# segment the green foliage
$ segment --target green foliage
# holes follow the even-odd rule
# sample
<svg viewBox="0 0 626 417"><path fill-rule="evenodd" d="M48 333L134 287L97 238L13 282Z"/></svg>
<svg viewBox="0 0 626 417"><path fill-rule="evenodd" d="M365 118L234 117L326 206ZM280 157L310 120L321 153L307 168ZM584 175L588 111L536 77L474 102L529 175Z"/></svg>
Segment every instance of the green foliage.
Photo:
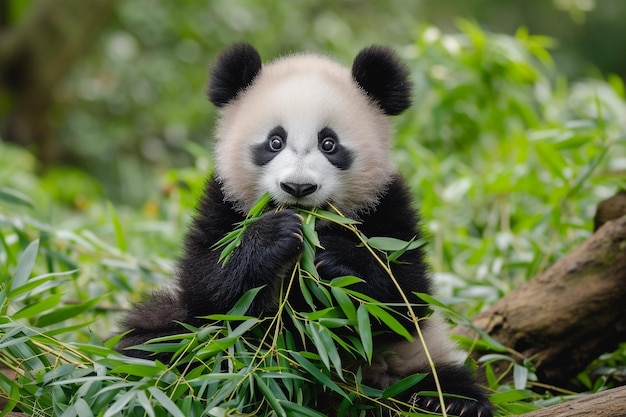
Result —
<svg viewBox="0 0 626 417"><path fill-rule="evenodd" d="M98 183L81 171L60 169L39 179L35 160L25 151L0 143L0 364L19 373L15 379L0 374L0 397L9 400L1 414L17 408L49 415L204 415L207 406L214 416L228 415L229 410L252 411L244 406L272 409L275 415L318 415L300 406L318 394L313 387L321 385L353 401L359 395L383 397L418 381L406 380L384 392L349 390L358 385L359 374L347 372L338 353L348 351L356 357L371 359L372 349L368 323L378 319L401 332L386 308L349 290L356 277L342 277L318 285L309 275L294 274L294 284L309 290L310 301L320 300L327 308L295 315L312 351L298 351L294 338L277 331L278 324L243 316L246 298L223 323L198 329L177 342L167 338L145 346L149 349L177 350L180 365L202 362L214 373L201 366L182 374L179 368L121 356L110 349L116 338L107 341L121 308L167 278L178 252L185 224L212 166L208 151L192 142L210 133L203 98L148 111L150 100L140 105L143 93L157 94L139 78L153 65L150 59L140 64L119 59L119 67L100 66L122 80L131 66L136 72L127 101L109 103L110 109L121 113L145 110L148 121L159 120L159 130L171 132L177 151L196 163L185 168L145 172L159 185L147 186L133 162L121 157L119 175L127 179L122 195L143 194L133 208L104 201ZM589 236L595 204L626 184L623 173L626 166L624 83L618 78L569 82L559 75L551 62L547 39L519 31L515 37L490 34L467 22L459 22L460 34L447 34L434 27L421 27L417 41L399 49L411 67L416 90L413 110L399 118L395 157L416 196L430 243L427 247L441 291L438 300L425 298L454 322L468 326L468 318L553 262ZM520 413L567 399L576 392L543 389L537 382L532 360L523 362L485 335L480 341L460 340L465 347L487 346L493 353L481 359L494 402L503 414ZM605 355L576 379L580 391L593 392L612 385L624 377L626 354L623 348ZM82 108L83 115L74 119L102 148L88 148L98 154L113 155L120 127L93 125L103 110L95 104ZM425 242L399 242L370 236L366 243L393 258ZM315 278L310 258L315 242L312 215L339 222L334 213L303 213L309 250L300 265ZM180 62L172 61L170 69L162 73L162 89L179 88L174 79ZM491 364L497 359L509 362L514 381L506 382ZM120 13L159 21L158 10L146 10L146 18L129 3ZM337 337L335 328L347 324L361 331L348 341ZM205 70L189 78L189 95L199 94ZM165 41L142 25L140 44ZM136 127L145 138L153 125L145 120ZM237 337L246 329L264 344ZM201 39L190 25L184 36ZM193 134L179 135L181 124Z"/></svg>

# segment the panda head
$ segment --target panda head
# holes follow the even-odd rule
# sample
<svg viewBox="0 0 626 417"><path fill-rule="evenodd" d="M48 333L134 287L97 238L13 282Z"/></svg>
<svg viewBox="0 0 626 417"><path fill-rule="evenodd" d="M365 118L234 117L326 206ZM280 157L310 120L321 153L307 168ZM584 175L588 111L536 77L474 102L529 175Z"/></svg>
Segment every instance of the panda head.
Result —
<svg viewBox="0 0 626 417"><path fill-rule="evenodd" d="M215 160L217 178L221 185L226 199L243 212L247 211L262 194L269 192L274 204L305 207L323 207L330 202L349 216L375 207L395 172L390 155L392 127L388 116L400 113L410 106L410 84L407 70L391 50L377 46L363 49L355 59L351 70L323 56L312 54L291 55L263 65L257 51L248 44L237 44L224 51L217 59L211 72L208 94L211 102L221 109L216 131Z"/></svg>

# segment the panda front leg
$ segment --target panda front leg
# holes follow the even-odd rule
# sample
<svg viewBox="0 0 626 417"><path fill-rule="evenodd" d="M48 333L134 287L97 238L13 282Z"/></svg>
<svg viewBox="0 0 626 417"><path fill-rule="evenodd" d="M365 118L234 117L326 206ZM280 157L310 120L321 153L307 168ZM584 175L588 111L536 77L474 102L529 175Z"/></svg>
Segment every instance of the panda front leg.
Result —
<svg viewBox="0 0 626 417"><path fill-rule="evenodd" d="M287 209L276 212L268 212L257 221L249 225L243 235L240 245L234 249L230 258L224 265L216 260L220 252L203 242L203 236L198 233L197 242L188 242L188 251L179 265L179 275L184 299L189 311L190 319L204 315L228 312L246 291L259 287L264 287L251 304L247 314L255 315L274 312L277 302L277 289L285 275L294 264L303 247L302 218L292 210ZM200 256L195 248L207 248L211 248L207 256Z"/></svg>

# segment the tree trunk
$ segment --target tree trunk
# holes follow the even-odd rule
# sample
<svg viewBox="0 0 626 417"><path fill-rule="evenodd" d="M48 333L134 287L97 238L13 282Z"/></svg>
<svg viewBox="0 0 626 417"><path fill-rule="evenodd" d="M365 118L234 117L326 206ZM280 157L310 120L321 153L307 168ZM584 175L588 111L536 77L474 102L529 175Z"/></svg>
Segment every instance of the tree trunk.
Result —
<svg viewBox="0 0 626 417"><path fill-rule="evenodd" d="M626 386L604 391L575 400L570 401L557 405L532 412L523 414L524 417L587 417L591 416L596 417L613 417L626 416Z"/></svg>
<svg viewBox="0 0 626 417"><path fill-rule="evenodd" d="M626 216L616 220L608 221L586 241L545 271L513 291L473 319L473 324L486 332L499 342L519 353L523 359L530 359L536 368L538 376L542 382L562 386L601 354L615 349L620 342L626 339ZM476 336L472 329L456 328L457 333L472 337Z"/></svg>
<svg viewBox="0 0 626 417"><path fill-rule="evenodd" d="M3 139L25 146L34 145L40 160L45 164L54 159L56 150L49 131L48 112L54 101L55 86L66 76L75 60L84 52L113 10L115 0L40 0L31 4L27 13L17 25L4 28L0 40L0 91L9 92L10 113L2 115L1 134Z"/></svg>

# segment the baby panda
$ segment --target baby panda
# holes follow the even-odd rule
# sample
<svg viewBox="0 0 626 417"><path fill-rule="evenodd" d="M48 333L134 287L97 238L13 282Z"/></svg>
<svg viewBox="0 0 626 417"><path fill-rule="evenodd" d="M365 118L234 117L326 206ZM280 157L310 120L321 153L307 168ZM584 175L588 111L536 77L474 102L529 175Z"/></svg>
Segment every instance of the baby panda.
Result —
<svg viewBox="0 0 626 417"><path fill-rule="evenodd" d="M349 69L319 54L294 54L264 65L257 51L249 44L237 44L224 51L215 62L210 75L208 99L221 110L215 133L215 173L209 180L185 239L184 252L177 265L175 283L133 307L122 321L123 330L130 331L115 348L128 355L154 359L155 355L131 347L151 339L184 331L177 322L202 325L201 316L228 312L246 291L262 287L249 309L248 315L272 315L277 311L279 287L303 251L302 217L292 209L270 210L246 229L241 242L225 265L218 261L221 252L214 245L235 227L262 195L268 192L275 207L328 208L331 204L343 214L359 221L359 230L367 237L384 236L408 241L420 237L419 217L412 207L409 191L394 167L390 151L393 133L389 116L400 114L410 106L411 85L407 69L392 50L378 46L362 49ZM448 415L492 417L492 406L448 338L446 326L414 293L432 293L432 285L422 249L409 250L390 268L418 317L430 317L419 322L442 388ZM318 222L317 230L322 248L317 249L315 261L321 279L350 275L363 279L350 288L389 305L405 305L400 293L388 275L352 232L331 222ZM418 337L412 342L391 333L384 325L372 320L375 354L371 364L363 367L363 382L381 390L414 373L432 373ZM417 395L424 391L436 391L435 379L428 377L394 398L424 410L441 411L437 397ZM309 309L295 290L289 305ZM407 317L403 323L414 334L415 326ZM155 357L167 362L168 357L162 354ZM398 313L406 317L406 308Z"/></svg>

